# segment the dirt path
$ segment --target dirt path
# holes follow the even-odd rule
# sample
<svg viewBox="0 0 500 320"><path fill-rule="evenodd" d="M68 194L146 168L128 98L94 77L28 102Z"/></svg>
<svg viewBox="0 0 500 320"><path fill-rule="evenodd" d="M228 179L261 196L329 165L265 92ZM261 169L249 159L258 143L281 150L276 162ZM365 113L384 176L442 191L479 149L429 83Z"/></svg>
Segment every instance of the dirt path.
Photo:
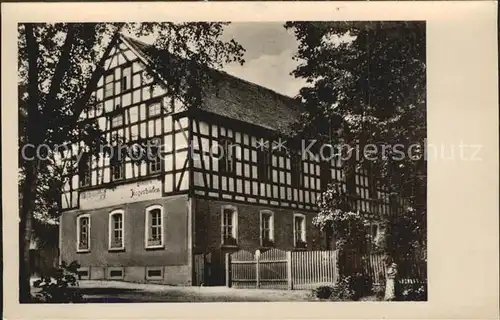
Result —
<svg viewBox="0 0 500 320"><path fill-rule="evenodd" d="M236 289L224 287L183 287L148 284L143 284L129 283L117 281L102 281L89 280L85 281L80 281L80 288L84 297L85 302L164 302L252 302L289 301L312 301L310 291L288 290L246 289Z"/></svg>

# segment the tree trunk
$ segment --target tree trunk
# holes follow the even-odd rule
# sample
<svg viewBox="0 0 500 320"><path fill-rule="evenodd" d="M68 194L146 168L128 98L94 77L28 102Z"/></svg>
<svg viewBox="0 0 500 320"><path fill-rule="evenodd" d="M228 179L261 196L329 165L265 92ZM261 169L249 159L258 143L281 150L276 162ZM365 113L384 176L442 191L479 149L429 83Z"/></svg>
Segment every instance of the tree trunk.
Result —
<svg viewBox="0 0 500 320"><path fill-rule="evenodd" d="M30 266L30 245L32 237L32 226L34 203L36 196L36 187L39 161L36 157L34 148L28 148L25 155L27 159L20 159L20 166L24 167L25 171L25 179L22 188L22 206L20 210L19 241L19 263L20 267L19 280L19 297L21 303L26 303L31 301L30 284L31 271ZM39 47L35 37L35 26L29 23L25 25L25 31L28 59L28 86L27 90L28 94L26 130L26 143L37 147L39 141L43 141L44 132L39 132L39 125L36 124L40 117L39 112L38 68L37 61L39 53Z"/></svg>
<svg viewBox="0 0 500 320"><path fill-rule="evenodd" d="M22 191L22 206L20 209L19 242L20 254L19 252L20 262L19 284L20 288L20 303L27 303L31 301L30 284L31 273L30 262L30 247L32 236L32 229L33 209L36 191L37 164L38 160L26 161L26 175Z"/></svg>

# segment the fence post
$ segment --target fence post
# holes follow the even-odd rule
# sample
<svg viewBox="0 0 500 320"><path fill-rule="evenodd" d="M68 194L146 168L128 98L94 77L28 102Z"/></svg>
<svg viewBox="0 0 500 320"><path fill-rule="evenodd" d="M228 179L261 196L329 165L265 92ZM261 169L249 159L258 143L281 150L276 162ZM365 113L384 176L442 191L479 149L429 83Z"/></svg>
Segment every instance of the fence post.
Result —
<svg viewBox="0 0 500 320"><path fill-rule="evenodd" d="M287 274L288 286L288 290L292 290L293 289L292 272L292 253L291 251L287 251L286 253L287 267Z"/></svg>
<svg viewBox="0 0 500 320"><path fill-rule="evenodd" d="M230 255L229 253L225 253L225 275L226 285L227 287L231 287L231 274L230 270L231 266L230 259Z"/></svg>
<svg viewBox="0 0 500 320"><path fill-rule="evenodd" d="M256 269L256 288L260 288L260 268L259 264L260 256L260 250L257 249L255 253Z"/></svg>

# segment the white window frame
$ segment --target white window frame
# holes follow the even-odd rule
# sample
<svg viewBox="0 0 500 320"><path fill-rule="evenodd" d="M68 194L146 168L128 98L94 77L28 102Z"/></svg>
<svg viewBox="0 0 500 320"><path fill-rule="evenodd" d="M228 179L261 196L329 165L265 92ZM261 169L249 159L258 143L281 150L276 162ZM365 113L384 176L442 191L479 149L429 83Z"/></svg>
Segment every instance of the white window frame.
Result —
<svg viewBox="0 0 500 320"><path fill-rule="evenodd" d="M164 230L165 222L165 218L164 209L162 205L150 205L152 206L148 206L145 210L145 244L145 248L148 249L160 248L164 248L165 242L165 234ZM148 240L150 236L149 220L151 211L155 210L159 208L160 212L161 221L160 225L161 243L158 245L150 245L148 244Z"/></svg>
<svg viewBox="0 0 500 320"><path fill-rule="evenodd" d="M224 211L227 210L231 210L232 212L232 235L238 245L238 212L237 207L230 205L223 205L221 208L221 244L224 246L230 246L232 245L225 244L224 241Z"/></svg>
<svg viewBox="0 0 500 320"><path fill-rule="evenodd" d="M297 237L295 225L295 221L297 217L301 217L303 219L302 224L302 231L301 229L302 236L302 240L307 243L307 238L306 225L307 227L306 221L306 217L304 214L298 213L294 213L293 216L293 227L294 243L294 247L296 247L297 242L298 238Z"/></svg>
<svg viewBox="0 0 500 320"><path fill-rule="evenodd" d="M108 225L108 250L112 251L117 250L121 250L125 249L125 223L124 210L120 209L116 210L114 210L110 212L109 216ZM121 215L122 221L122 231L121 246L119 247L112 247L112 243L114 232L114 224L113 217L116 215Z"/></svg>
<svg viewBox="0 0 500 320"><path fill-rule="evenodd" d="M263 227L262 222L263 224L263 215L270 215L269 228L270 229L269 240L274 242L274 212L270 210L261 210L260 213L260 228L259 226L260 232L260 245L263 246L264 246L263 242L264 240L262 236Z"/></svg>
<svg viewBox="0 0 500 320"><path fill-rule="evenodd" d="M91 235L90 237L91 231L91 221L90 214L82 214L77 217L77 229L76 231L77 235L77 239L76 244L77 252L90 252L91 244ZM88 220L88 230L87 234L88 240L88 248L84 249L80 249L80 236L81 220L85 218L89 219Z"/></svg>

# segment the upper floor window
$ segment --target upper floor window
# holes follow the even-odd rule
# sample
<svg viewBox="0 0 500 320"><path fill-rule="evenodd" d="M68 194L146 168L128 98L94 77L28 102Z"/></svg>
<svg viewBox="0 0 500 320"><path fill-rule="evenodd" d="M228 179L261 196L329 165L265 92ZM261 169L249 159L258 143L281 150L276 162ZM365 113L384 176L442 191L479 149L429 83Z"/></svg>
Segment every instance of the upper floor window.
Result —
<svg viewBox="0 0 500 320"><path fill-rule="evenodd" d="M81 215L77 217L77 251L79 252L83 252L90 251L90 215L86 214L85 215Z"/></svg>
<svg viewBox="0 0 500 320"><path fill-rule="evenodd" d="M161 114L162 107L160 102L155 102L148 105L148 117L153 117Z"/></svg>
<svg viewBox="0 0 500 320"><path fill-rule="evenodd" d="M124 119L123 114L119 114L114 116L111 118L111 127L114 128L120 127L123 126L124 122Z"/></svg>
<svg viewBox="0 0 500 320"><path fill-rule="evenodd" d="M163 207L159 205L154 205L146 208L145 235L145 248L160 248L164 246L164 226Z"/></svg>
<svg viewBox="0 0 500 320"><path fill-rule="evenodd" d="M261 242L261 246L266 247L270 247L274 245L274 215L272 211L270 211L264 210L260 212L260 218Z"/></svg>
<svg viewBox="0 0 500 320"><path fill-rule="evenodd" d="M91 155L87 152L83 152L78 164L78 170L80 182L80 186L82 187L89 186L91 183Z"/></svg>
<svg viewBox="0 0 500 320"><path fill-rule="evenodd" d="M234 173L235 169L235 149L236 145L232 141L232 139L224 138L219 141L219 171L222 173Z"/></svg>
<svg viewBox="0 0 500 320"><path fill-rule="evenodd" d="M237 245L237 211L235 207L229 206L223 206L222 209L222 226L221 224L222 230L222 245Z"/></svg>
<svg viewBox="0 0 500 320"><path fill-rule="evenodd" d="M345 175L346 182L345 180L346 186L346 190L349 195L357 194L357 190L358 190L356 182L356 174L353 169L348 169Z"/></svg>
<svg viewBox="0 0 500 320"><path fill-rule="evenodd" d="M271 160L272 154L270 150L267 149L257 150L257 158L258 176L259 180L264 181L270 181L271 179Z"/></svg>
<svg viewBox="0 0 500 320"><path fill-rule="evenodd" d="M113 150L115 151L112 155L110 161L111 176L112 180L119 180L124 178L125 174L125 163L123 158L124 156L121 151L119 151L117 147Z"/></svg>
<svg viewBox="0 0 500 320"><path fill-rule="evenodd" d="M305 248L307 247L306 238L306 219L305 215L301 214L294 214L294 239L295 247L298 248Z"/></svg>
<svg viewBox="0 0 500 320"><path fill-rule="evenodd" d="M161 171L162 158L161 155L161 147L159 142L157 142L157 139L151 139L148 143L147 149L148 165L149 173L156 173Z"/></svg>
<svg viewBox="0 0 500 320"><path fill-rule="evenodd" d="M114 75L112 72L108 72L105 76L104 91L104 98L106 98L110 97L114 95Z"/></svg>
<svg viewBox="0 0 500 320"><path fill-rule="evenodd" d="M301 155L292 153L290 160L291 164L291 185L296 188L302 186L303 176L302 172L303 172Z"/></svg>
<svg viewBox="0 0 500 320"><path fill-rule="evenodd" d="M117 210L110 213L109 218L109 249L113 250L124 249L124 214L123 210Z"/></svg>

